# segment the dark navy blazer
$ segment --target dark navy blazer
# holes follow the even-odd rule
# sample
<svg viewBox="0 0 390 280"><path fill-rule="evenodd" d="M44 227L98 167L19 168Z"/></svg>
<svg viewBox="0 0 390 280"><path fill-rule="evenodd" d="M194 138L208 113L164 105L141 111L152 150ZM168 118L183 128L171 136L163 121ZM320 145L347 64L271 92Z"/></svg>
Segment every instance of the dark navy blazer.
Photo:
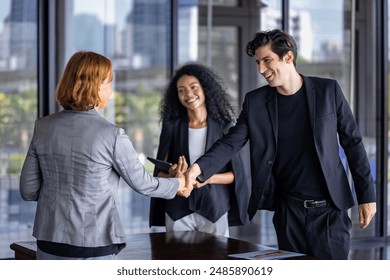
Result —
<svg viewBox="0 0 390 280"><path fill-rule="evenodd" d="M174 221L195 212L206 218L212 222L216 222L222 215L228 212L229 226L240 225L246 225L249 221L247 211L250 187L247 181L245 172L240 154L236 154L217 169L214 173L221 173L233 170L235 177L234 183L227 185L218 184L206 185L198 189L194 189L189 198L184 198L177 196L174 199L168 200L157 198L151 198L150 219L150 226L165 226L165 211ZM188 117L186 117L163 123L160 138L159 146L157 154L157 159L164 159L167 154L168 156L167 162L177 163L178 157L184 155L189 164L188 135ZM206 151L216 141L226 133L232 125L221 125L208 116L207 123ZM159 170L156 168L153 175L157 175Z"/></svg>
<svg viewBox="0 0 390 280"><path fill-rule="evenodd" d="M375 190L373 180L370 173L370 166L358 127L348 104L337 81L330 79L303 76L304 84L307 95L308 108L315 147L326 182L331 199L336 207L343 210L350 208L355 204L345 170L339 156L339 143L344 150L352 176L358 203L361 204L375 201ZM252 219L258 209L274 210L277 191L277 187L271 171L277 151L278 127L277 98L276 89L267 85L250 92L246 95L241 112L236 125L230 129L229 133L215 143L207 153L197 160L202 172L203 179L210 177L249 141L252 184L252 190L248 210L249 218Z"/></svg>

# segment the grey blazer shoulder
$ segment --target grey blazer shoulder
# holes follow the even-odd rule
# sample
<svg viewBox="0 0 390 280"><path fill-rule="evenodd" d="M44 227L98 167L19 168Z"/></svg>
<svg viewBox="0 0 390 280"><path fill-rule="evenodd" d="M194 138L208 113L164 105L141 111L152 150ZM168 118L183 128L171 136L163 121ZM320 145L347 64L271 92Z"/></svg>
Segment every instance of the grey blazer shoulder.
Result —
<svg viewBox="0 0 390 280"><path fill-rule="evenodd" d="M21 174L20 181L20 192L23 199L37 201L37 206L33 234L38 240L42 240L86 247L95 247L126 242L125 233L119 213L118 189L121 178L135 191L144 195L169 199L173 198L176 194L179 184L177 179L166 179L156 178L146 171L124 130L112 124L99 115L95 109L82 112L65 110L36 121L33 135Z"/></svg>

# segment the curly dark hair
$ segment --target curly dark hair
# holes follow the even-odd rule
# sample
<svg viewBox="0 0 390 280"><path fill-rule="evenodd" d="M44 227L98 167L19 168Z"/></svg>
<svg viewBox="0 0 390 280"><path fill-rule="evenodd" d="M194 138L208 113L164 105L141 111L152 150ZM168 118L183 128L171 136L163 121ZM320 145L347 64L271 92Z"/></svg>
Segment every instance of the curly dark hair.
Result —
<svg viewBox="0 0 390 280"><path fill-rule="evenodd" d="M178 97L177 82L183 75L193 76L198 79L205 95L206 108L209 116L219 122L226 124L233 122L235 115L234 109L230 102L230 97L225 88L222 79L210 68L199 63L194 62L190 62L177 69L166 89L160 105L160 113L161 121L168 121L177 118L181 118L187 115L187 110L180 102Z"/></svg>

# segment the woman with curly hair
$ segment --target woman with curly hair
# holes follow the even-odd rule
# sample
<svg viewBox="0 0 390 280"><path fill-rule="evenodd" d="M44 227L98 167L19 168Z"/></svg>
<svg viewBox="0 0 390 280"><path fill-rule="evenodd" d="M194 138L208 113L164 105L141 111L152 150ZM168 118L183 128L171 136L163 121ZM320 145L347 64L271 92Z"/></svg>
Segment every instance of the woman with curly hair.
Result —
<svg viewBox="0 0 390 280"><path fill-rule="evenodd" d="M217 140L226 133L234 123L234 110L229 101L229 96L223 86L222 81L211 68L197 63L188 63L178 69L168 85L161 103L161 115L162 127L157 155L158 159L173 163L168 173L155 168L154 175L162 177L175 177L177 172L185 172L189 163L191 164L198 158ZM155 198L151 199L150 226L165 226L167 231L195 230L229 237L229 226L247 224L248 186L241 157L238 153L233 159L216 174L203 183L197 183L188 199L183 199L177 196L170 200Z"/></svg>

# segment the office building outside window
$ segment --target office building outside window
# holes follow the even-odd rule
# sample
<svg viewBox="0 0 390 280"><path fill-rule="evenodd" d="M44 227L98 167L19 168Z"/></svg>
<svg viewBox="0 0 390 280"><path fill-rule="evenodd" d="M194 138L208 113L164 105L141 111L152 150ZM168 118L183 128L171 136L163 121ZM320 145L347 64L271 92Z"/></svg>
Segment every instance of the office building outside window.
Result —
<svg viewBox="0 0 390 280"><path fill-rule="evenodd" d="M35 209L35 203L25 204L22 200L19 193L19 175L30 140L37 115L37 33L36 0L5 0L0 3L0 259L8 257L9 240L16 239L31 239L32 223L34 217Z"/></svg>
<svg viewBox="0 0 390 280"><path fill-rule="evenodd" d="M249 1L225 0L52 0L58 6L55 12L56 30L48 35L50 43L56 41L55 58L59 68L49 69L54 76L61 75L64 65L74 52L81 50L90 50L103 54L112 60L115 73L113 84L114 92L110 105L101 113L105 118L126 130L148 171L152 172L153 166L146 160L146 156L155 156L160 134L159 107L161 96L171 76L171 70L188 61L198 61L213 67L226 83L238 113L246 92L265 84L256 67L254 60L245 54L245 45L255 31L287 27L299 44L297 70L303 74L334 78L339 82L354 112L366 146L374 179L377 175L386 178L390 170L379 170L378 151L379 140L376 121L390 120L390 113L378 116L377 96L386 92L390 94L389 87L378 94L375 67L378 63L376 50L378 30L374 24L379 1L369 0L333 0L323 1L273 0ZM42 70L37 62L38 30L51 29L46 26L38 29L37 6L47 1L35 0L1 0L0 5L0 259L13 257L8 244L20 240L33 240L32 233L36 203L22 201L19 192L19 176L38 113L37 107L44 101L37 99L43 91L37 79L37 68ZM149 228L149 199L122 185L119 192L123 220L128 234L164 230L159 228ZM250 226L231 229L231 237L262 244L277 246L272 221L272 212L259 210ZM368 229L363 231L358 228L357 211L355 206L349 211L353 222L352 237L358 241L385 240L390 234L390 220L384 222L379 212ZM375 259L387 256L379 249L369 247L360 249L363 254L351 252L350 259ZM390 217L390 198L388 190L382 198L384 205L379 211L384 211ZM374 224L379 221L380 227L387 223L383 235ZM390 42L386 42L387 62L390 55ZM387 188L388 180L384 180L377 188ZM339 151L346 169L349 169L341 150ZM176 4L178 11L172 15L171 10ZM390 18L390 9L387 0L386 11ZM387 84L390 84L390 76L386 71ZM390 23L382 29L390 29ZM178 24L172 28L172 21Z"/></svg>

